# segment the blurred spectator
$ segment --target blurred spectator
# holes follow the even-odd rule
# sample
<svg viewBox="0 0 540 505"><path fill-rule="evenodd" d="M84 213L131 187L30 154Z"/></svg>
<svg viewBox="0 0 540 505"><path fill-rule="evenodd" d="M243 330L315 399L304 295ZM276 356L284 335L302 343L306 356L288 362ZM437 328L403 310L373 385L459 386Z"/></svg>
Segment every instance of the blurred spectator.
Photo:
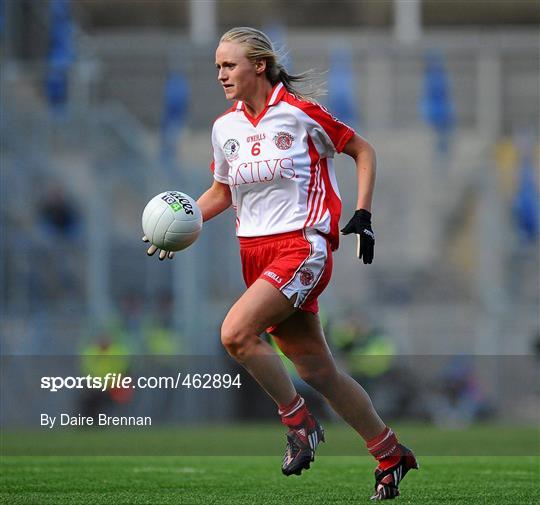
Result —
<svg viewBox="0 0 540 505"><path fill-rule="evenodd" d="M46 94L47 99L52 111L61 116L65 111L65 107L68 97L68 73L65 67L57 65L50 65L47 74L45 82Z"/></svg>
<svg viewBox="0 0 540 505"><path fill-rule="evenodd" d="M358 98L355 92L356 79L353 67L353 57L349 47L342 47L332 51L328 83L329 98L328 102L329 110L347 124L358 128L358 113L357 108Z"/></svg>
<svg viewBox="0 0 540 505"><path fill-rule="evenodd" d="M538 189L538 182L536 178L534 155L535 157L534 138L531 132L525 131L519 133L516 141L520 155L520 165L517 189L514 199L513 206L514 215L521 235L526 242L533 242L537 240L540 230L540 197Z"/></svg>
<svg viewBox="0 0 540 505"><path fill-rule="evenodd" d="M104 377L109 373L116 374L129 375L131 362L128 348L119 341L109 332L104 331L98 335L94 341L83 347L81 354L81 371L83 376ZM107 413L116 404L120 405L128 403L133 399L133 388L109 388L105 390L86 388L82 390L80 401L81 415L94 417L103 412Z"/></svg>
<svg viewBox="0 0 540 505"><path fill-rule="evenodd" d="M141 295L137 293L127 293L120 301L118 319L114 321L114 327L119 341L123 340L135 354L142 354L145 352L144 347L144 330L145 316L143 308L143 299Z"/></svg>
<svg viewBox="0 0 540 505"><path fill-rule="evenodd" d="M515 193L517 185L517 172L519 160L519 154L516 146L511 137L502 137L495 146L495 159L497 165L500 189L506 201L510 201Z"/></svg>
<svg viewBox="0 0 540 505"><path fill-rule="evenodd" d="M429 405L432 420L438 425L442 426L460 428L470 425L474 421L486 419L492 414L492 409L474 372L473 364L470 356L457 355L452 357L449 363L441 372L438 390L430 396Z"/></svg>
<svg viewBox="0 0 540 505"><path fill-rule="evenodd" d="M75 204L66 194L63 188L59 184L51 187L46 191L42 200L38 203L39 223L43 232L53 240L64 239L71 241L75 240L80 236L81 226L81 217Z"/></svg>
<svg viewBox="0 0 540 505"><path fill-rule="evenodd" d="M393 363L396 353L395 345L389 337L378 328L367 325L353 318L347 318L331 328L330 339L334 347L341 353L348 370L353 376L365 381L381 377L389 371Z"/></svg>
<svg viewBox="0 0 540 505"><path fill-rule="evenodd" d="M51 0L49 5L50 21L49 36L48 69L45 81L45 93L52 111L56 114L61 114L65 111L65 107L68 99L68 80L70 67L74 59L73 38L73 25L71 19L70 0Z"/></svg>
<svg viewBox="0 0 540 505"><path fill-rule="evenodd" d="M441 160L446 160L449 154L451 136L454 128L455 120L454 110L447 73L444 64L443 56L437 52L433 52L427 55L425 65L423 91L420 104L421 116L434 130L437 136L437 152Z"/></svg>
<svg viewBox="0 0 540 505"><path fill-rule="evenodd" d="M183 354L187 351L183 337L172 329L172 303L173 297L169 291L165 291L157 296L157 303L153 306L149 317L147 317L144 326L145 349L150 355L169 356L177 354Z"/></svg>
<svg viewBox="0 0 540 505"><path fill-rule="evenodd" d="M187 117L189 102L189 86L185 77L180 72L172 72L167 78L164 89L164 99L161 129L161 160L169 171L169 175L172 179L176 173L175 166L175 161L177 156L176 149L179 139L180 132L186 121Z"/></svg>
<svg viewBox="0 0 540 505"><path fill-rule="evenodd" d="M84 261L85 257L80 250L82 235L82 216L76 203L66 193L63 187L58 184L54 184L45 189L41 194L41 199L36 202L36 230L34 250L39 250L39 255L34 254L30 263L32 270L31 274L32 292L39 293L35 302L44 309L50 301L69 301L69 303L81 303L81 298L84 291Z"/></svg>
<svg viewBox="0 0 540 505"><path fill-rule="evenodd" d="M350 374L356 380L369 391L377 405L377 409L384 416L395 420L424 414L422 406L419 380L404 360L397 360L397 348L392 338L380 328L365 322L356 315L352 315L344 318L337 324L331 326L329 334L329 341Z"/></svg>

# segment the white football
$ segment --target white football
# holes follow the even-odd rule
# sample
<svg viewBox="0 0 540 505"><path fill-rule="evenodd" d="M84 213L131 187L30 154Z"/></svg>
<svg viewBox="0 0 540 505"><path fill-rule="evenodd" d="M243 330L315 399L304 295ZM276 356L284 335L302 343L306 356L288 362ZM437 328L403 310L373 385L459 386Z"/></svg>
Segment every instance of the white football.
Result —
<svg viewBox="0 0 540 505"><path fill-rule="evenodd" d="M160 249L168 251L180 251L191 245L198 237L202 229L202 214L195 201L187 194L177 191L167 191L157 195L150 200L143 211L142 220L142 227L144 233L151 243Z"/></svg>

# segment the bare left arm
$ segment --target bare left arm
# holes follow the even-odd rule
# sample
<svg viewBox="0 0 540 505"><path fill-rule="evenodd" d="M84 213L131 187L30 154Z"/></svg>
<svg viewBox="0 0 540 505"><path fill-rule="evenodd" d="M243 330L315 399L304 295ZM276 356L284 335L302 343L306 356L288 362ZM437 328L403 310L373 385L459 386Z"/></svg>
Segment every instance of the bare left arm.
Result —
<svg viewBox="0 0 540 505"><path fill-rule="evenodd" d="M355 134L345 146L343 151L355 160L357 171L357 201L356 210L353 216L346 226L341 230L344 235L355 233L357 237L357 252L358 258L363 260L364 264L368 264L372 263L374 255L375 236L371 224L371 210L375 180L376 164L376 158L374 149L365 139Z"/></svg>
<svg viewBox="0 0 540 505"><path fill-rule="evenodd" d="M355 134L345 146L343 152L349 155L355 160L357 172L357 202L356 209L364 209L371 213L372 202L375 182L376 168L376 156L375 151L369 142L360 136Z"/></svg>

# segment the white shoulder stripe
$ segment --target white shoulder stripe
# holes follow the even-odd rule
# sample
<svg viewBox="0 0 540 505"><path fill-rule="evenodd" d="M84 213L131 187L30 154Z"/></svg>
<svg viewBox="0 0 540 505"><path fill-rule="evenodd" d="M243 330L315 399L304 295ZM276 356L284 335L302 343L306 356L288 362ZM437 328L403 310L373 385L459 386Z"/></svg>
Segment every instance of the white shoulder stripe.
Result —
<svg viewBox="0 0 540 505"><path fill-rule="evenodd" d="M277 97L280 91L284 86L282 82L280 82L276 87L268 103L269 106L275 105Z"/></svg>

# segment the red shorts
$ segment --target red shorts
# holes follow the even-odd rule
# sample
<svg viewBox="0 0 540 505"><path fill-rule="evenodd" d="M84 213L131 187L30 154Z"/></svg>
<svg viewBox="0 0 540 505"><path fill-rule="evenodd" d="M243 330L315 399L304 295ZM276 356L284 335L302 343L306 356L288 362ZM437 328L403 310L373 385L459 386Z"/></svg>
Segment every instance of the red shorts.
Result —
<svg viewBox="0 0 540 505"><path fill-rule="evenodd" d="M240 243L240 252L244 279L248 288L259 278L263 279L275 286L289 299L296 295L294 306L302 310L318 314L318 297L327 286L331 276L333 263L331 249L328 241L323 235L312 229L307 229L285 233L260 237L239 237Z"/></svg>

